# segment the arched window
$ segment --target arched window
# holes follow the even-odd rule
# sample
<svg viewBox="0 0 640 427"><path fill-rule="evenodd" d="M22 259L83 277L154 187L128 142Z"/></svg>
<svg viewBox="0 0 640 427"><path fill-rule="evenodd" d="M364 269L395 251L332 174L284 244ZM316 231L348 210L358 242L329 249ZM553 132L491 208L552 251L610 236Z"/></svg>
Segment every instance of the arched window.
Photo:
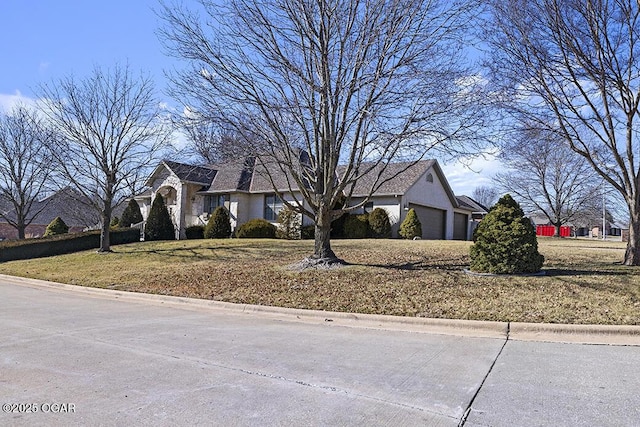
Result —
<svg viewBox="0 0 640 427"><path fill-rule="evenodd" d="M430 173L426 175L426 181L430 183L433 183L434 181L433 175Z"/></svg>

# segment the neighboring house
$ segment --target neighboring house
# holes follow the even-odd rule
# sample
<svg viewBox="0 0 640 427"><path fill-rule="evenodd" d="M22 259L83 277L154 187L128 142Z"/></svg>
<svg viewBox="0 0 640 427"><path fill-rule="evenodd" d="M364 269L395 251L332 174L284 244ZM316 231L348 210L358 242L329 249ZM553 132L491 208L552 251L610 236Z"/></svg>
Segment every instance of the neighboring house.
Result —
<svg viewBox="0 0 640 427"><path fill-rule="evenodd" d="M286 200L293 200L285 173L273 174L273 184L253 159L206 166L196 166L165 160L158 165L145 182L148 190L134 198L140 206L143 217L147 218L153 198L159 193L164 199L176 228L176 237L186 238L185 229L193 225L205 225L210 215L217 206L225 206L230 212L232 229L254 218L263 218L273 223L277 222L277 215L284 205L274 192L274 185ZM403 172L383 184L374 194L362 210L368 212L380 206L388 212L392 225L392 232L396 237L400 225L409 209L414 208L421 222L424 239L452 239L467 240L471 237L474 214L484 209L475 203L469 204L454 195L437 161L425 160L416 163ZM357 182L353 192L352 203L357 203L366 197L378 171L374 169ZM409 163L395 163L389 165L382 177L390 177L408 167ZM312 224L312 219L305 217L302 224Z"/></svg>
<svg viewBox="0 0 640 427"><path fill-rule="evenodd" d="M99 216L93 212L90 208L78 201L80 197L73 189L65 188L42 200L35 203L32 207L31 212L39 212L25 231L26 237L41 237L44 233L48 224L59 215L69 227L69 232L80 232L87 228L95 226L100 220ZM0 218L0 240L11 239L18 239L18 234L17 229L8 224L4 219ZM4 209L10 216L14 208L5 200L0 202L0 209Z"/></svg>
<svg viewBox="0 0 640 427"><path fill-rule="evenodd" d="M482 204L478 202L470 197L462 195L464 196L457 196L456 198L460 209L471 210L471 220L469 223L468 237L467 240L471 240L474 232L477 227L479 223L488 213L489 209ZM459 221L463 220L459 217L457 217ZM462 226L458 225L458 229Z"/></svg>

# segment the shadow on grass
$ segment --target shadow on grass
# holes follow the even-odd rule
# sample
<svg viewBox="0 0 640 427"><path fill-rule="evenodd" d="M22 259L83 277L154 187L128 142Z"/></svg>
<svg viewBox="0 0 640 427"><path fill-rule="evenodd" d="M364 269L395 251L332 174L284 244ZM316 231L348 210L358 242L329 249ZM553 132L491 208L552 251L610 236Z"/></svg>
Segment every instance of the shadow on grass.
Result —
<svg viewBox="0 0 640 427"><path fill-rule="evenodd" d="M574 269L567 268L567 269L556 268L554 269L549 269L543 268L546 273L547 278L548 277L575 276L630 276L635 275L634 271L598 270Z"/></svg>
<svg viewBox="0 0 640 427"><path fill-rule="evenodd" d="M164 248L137 248L129 254L139 254L158 255L173 258L177 258L199 260L224 259L232 258L235 259L255 253L257 247L249 245L218 246L214 245L208 246L200 246L193 248L186 247Z"/></svg>
<svg viewBox="0 0 640 427"><path fill-rule="evenodd" d="M232 260L242 261L244 259L253 259L264 258L265 262L270 262L274 258L281 258L285 257L292 252L290 248L274 246L267 243L263 244L258 244L254 241L248 241L247 243L241 244L234 243L227 245L218 245L214 243L194 246L185 246L168 247L161 245L149 247L138 247L125 254L132 255L156 255L164 257L176 259L197 261ZM303 258L302 252L299 257Z"/></svg>
<svg viewBox="0 0 640 427"><path fill-rule="evenodd" d="M411 270L420 271L436 270L447 271L460 271L465 268L468 268L468 264L461 262L452 262L452 260L417 260L417 261L398 263L377 264L369 263L353 263L349 265L354 265L402 271L413 271Z"/></svg>

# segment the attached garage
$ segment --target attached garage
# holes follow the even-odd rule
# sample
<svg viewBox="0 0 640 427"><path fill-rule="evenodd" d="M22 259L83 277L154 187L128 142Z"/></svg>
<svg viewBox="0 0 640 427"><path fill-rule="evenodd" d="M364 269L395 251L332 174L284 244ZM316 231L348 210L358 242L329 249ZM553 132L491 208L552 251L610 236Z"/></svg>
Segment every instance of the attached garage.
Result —
<svg viewBox="0 0 640 427"><path fill-rule="evenodd" d="M446 238L446 211L439 209L413 204L409 204L409 207L414 209L421 223L422 229L422 238L425 239L441 240Z"/></svg>
<svg viewBox="0 0 640 427"><path fill-rule="evenodd" d="M468 215L460 213L454 213L454 219L453 240L467 240L468 231Z"/></svg>

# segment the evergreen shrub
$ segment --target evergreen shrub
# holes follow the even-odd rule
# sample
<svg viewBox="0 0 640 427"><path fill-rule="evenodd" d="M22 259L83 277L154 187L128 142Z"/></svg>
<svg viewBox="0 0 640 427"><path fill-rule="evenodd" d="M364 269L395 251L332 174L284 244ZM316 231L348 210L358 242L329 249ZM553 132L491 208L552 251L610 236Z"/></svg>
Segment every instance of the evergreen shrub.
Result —
<svg viewBox="0 0 640 427"><path fill-rule="evenodd" d="M414 209L412 207L408 212L403 222L401 223L399 233L400 237L407 239L422 238L422 230L421 223Z"/></svg>
<svg viewBox="0 0 640 427"><path fill-rule="evenodd" d="M367 237L368 229L368 214L348 214L345 220L343 234L345 239L362 239Z"/></svg>
<svg viewBox="0 0 640 427"><path fill-rule="evenodd" d="M236 233L236 237L241 238L275 238L276 232L276 226L267 221L263 219L253 219L243 224L237 229Z"/></svg>
<svg viewBox="0 0 640 427"><path fill-rule="evenodd" d="M227 209L222 206L218 206L210 217L204 230L204 238L229 238L232 232L231 228L230 215Z"/></svg>
<svg viewBox="0 0 640 427"><path fill-rule="evenodd" d="M186 238L189 239L203 239L204 237L204 233L205 227L201 225L193 225L195 226L190 226L185 229Z"/></svg>
<svg viewBox="0 0 640 427"><path fill-rule="evenodd" d="M345 213L339 217L333 221L332 220L331 226L330 237L339 239L344 237L344 228L346 220L349 216L349 213Z"/></svg>
<svg viewBox="0 0 640 427"><path fill-rule="evenodd" d="M278 214L278 226L276 232L276 237L282 239L292 240L301 238L301 224L300 215L287 207L284 207Z"/></svg>
<svg viewBox="0 0 640 427"><path fill-rule="evenodd" d="M167 208L161 195L157 194L153 201L145 227L144 235L145 241L170 240L175 240L175 233L174 226Z"/></svg>
<svg viewBox="0 0 640 427"><path fill-rule="evenodd" d="M56 217L47 226L43 237L53 236L68 233L69 228L66 224L60 217Z"/></svg>
<svg viewBox="0 0 640 427"><path fill-rule="evenodd" d="M313 224L309 224L311 225L306 225L301 227L301 239L307 240L311 240L315 238L315 225Z"/></svg>
<svg viewBox="0 0 640 427"><path fill-rule="evenodd" d="M134 224L137 224L143 221L143 218L138 203L134 199L130 199L127 206L123 212L119 222L119 227L129 227Z"/></svg>
<svg viewBox="0 0 640 427"><path fill-rule="evenodd" d="M368 219L369 229L369 233L370 237L379 239L391 237L391 226L388 214L386 210L381 208L375 208L369 215Z"/></svg>
<svg viewBox="0 0 640 427"><path fill-rule="evenodd" d="M530 220L526 218L519 204L509 195L504 195L490 210L477 227L474 233L474 243L470 250L470 270L477 272L500 274L511 274L534 273L539 272L544 262L544 256L539 253L535 229Z"/></svg>

